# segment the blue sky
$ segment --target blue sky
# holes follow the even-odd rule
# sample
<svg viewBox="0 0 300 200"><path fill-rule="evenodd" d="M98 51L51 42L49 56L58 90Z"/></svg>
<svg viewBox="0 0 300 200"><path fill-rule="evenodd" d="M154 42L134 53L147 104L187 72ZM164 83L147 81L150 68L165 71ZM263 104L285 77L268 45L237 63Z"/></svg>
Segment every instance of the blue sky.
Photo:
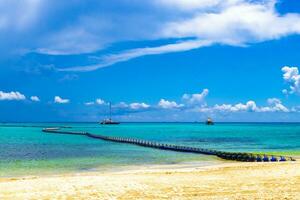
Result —
<svg viewBox="0 0 300 200"><path fill-rule="evenodd" d="M203 121L209 116L218 121L268 121L291 122L300 121L300 76L299 72L300 60L300 2L293 0L150 0L140 1L136 0L86 1L27 0L21 1L0 1L0 121L99 121L107 116L107 102L112 101L114 118L121 121Z"/></svg>

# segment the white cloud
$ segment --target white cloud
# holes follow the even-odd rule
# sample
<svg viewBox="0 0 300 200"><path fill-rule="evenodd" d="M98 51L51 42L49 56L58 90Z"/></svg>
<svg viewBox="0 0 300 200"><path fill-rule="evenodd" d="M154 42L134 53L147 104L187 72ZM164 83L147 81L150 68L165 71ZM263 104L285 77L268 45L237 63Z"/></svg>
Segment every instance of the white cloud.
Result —
<svg viewBox="0 0 300 200"><path fill-rule="evenodd" d="M156 3L163 6L172 8L173 9L175 8L179 10L186 11L194 11L214 8L225 7L236 4L239 2L242 2L242 0L155 0Z"/></svg>
<svg viewBox="0 0 300 200"><path fill-rule="evenodd" d="M40 100L38 96L31 96L30 98L32 101L39 102Z"/></svg>
<svg viewBox="0 0 300 200"><path fill-rule="evenodd" d="M171 22L163 28L163 32L166 37L175 37L179 38L190 37L196 37L200 39L212 41L216 43L219 43L231 45L243 45L248 43L276 39L291 34L300 34L300 16L297 14L292 14L280 15L276 10L274 0L269 0L262 2L236 1L235 3L231 3L230 6L218 10L198 12L194 12L191 18Z"/></svg>
<svg viewBox="0 0 300 200"><path fill-rule="evenodd" d="M182 98L185 101L189 104L201 104L203 103L206 96L208 95L209 91L208 89L204 89L201 93L197 94L184 94Z"/></svg>
<svg viewBox="0 0 300 200"><path fill-rule="evenodd" d="M1 91L0 92L0 100L24 100L26 99L25 95L21 94L20 92L16 92L12 91L13 92L6 92L8 93Z"/></svg>
<svg viewBox="0 0 300 200"><path fill-rule="evenodd" d="M283 94L287 95L289 93L287 89L283 89L282 92Z"/></svg>
<svg viewBox="0 0 300 200"><path fill-rule="evenodd" d="M163 99L161 99L158 104L159 107L164 109L168 109L179 108L185 106L182 104L178 104L174 101L170 101Z"/></svg>
<svg viewBox="0 0 300 200"><path fill-rule="evenodd" d="M97 42L97 38L82 27L68 27L64 29L51 35L46 38L43 45L46 47L36 48L35 52L43 54L54 55L73 55L92 52L100 49L102 45Z"/></svg>
<svg viewBox="0 0 300 200"><path fill-rule="evenodd" d="M151 106L145 103L132 103L128 105L130 106L129 107L134 110L146 109L150 107Z"/></svg>
<svg viewBox="0 0 300 200"><path fill-rule="evenodd" d="M300 15L295 13L280 14L275 5L280 0L160 0L138 1L118 1L119 6L125 9L118 10L110 6L105 6L106 12L101 12L106 3L102 1L94 2L93 9L83 10L79 8L88 6L88 2L83 1L69 2L63 2L35 0L25 0L21 2L16 0L0 1L0 29L6 37L0 42L5 49L13 48L12 52L21 51L28 52L33 51L46 54L57 55L90 53L98 51L117 42L129 41L163 40L174 39L175 43L153 47L145 47L128 50L101 57L100 62L92 65L88 63L84 66L74 66L66 69L58 68L62 71L91 71L142 56L191 50L215 44L238 45L243 46L257 42L276 39L289 35L300 33ZM74 10L78 10L71 18L65 14ZM45 21L49 22L50 26L41 25ZM183 41L187 38L193 38L195 40ZM11 45L15 41L19 41L17 45ZM24 35L29 36L23 41ZM120 23L124 28L120 30ZM133 8L136 12L130 12Z"/></svg>
<svg viewBox="0 0 300 200"><path fill-rule="evenodd" d="M268 102L269 106L265 107L261 107L260 110L262 112L289 112L290 110L282 104L281 100L276 98L270 98L266 101Z"/></svg>
<svg viewBox="0 0 300 200"><path fill-rule="evenodd" d="M96 105L94 104L100 105L104 105L107 103L102 99L99 98L94 101L86 102L84 104L87 106Z"/></svg>
<svg viewBox="0 0 300 200"><path fill-rule="evenodd" d="M290 111L293 112L300 112L300 106L295 106L291 108Z"/></svg>
<svg viewBox="0 0 300 200"><path fill-rule="evenodd" d="M96 101L96 104L101 105L105 104L105 101L101 99L96 99L95 103Z"/></svg>
<svg viewBox="0 0 300 200"><path fill-rule="evenodd" d="M85 102L87 103L83 103L88 106L96 104L93 102Z"/></svg>
<svg viewBox="0 0 300 200"><path fill-rule="evenodd" d="M25 29L34 24L35 21L37 20L42 2L41 0L30 0L16 1L12 0L10 1L0 1L0 30L5 28L6 29L12 28L12 26L15 30L20 31Z"/></svg>
<svg viewBox="0 0 300 200"><path fill-rule="evenodd" d="M101 59L101 63L95 65L83 66L76 66L68 68L59 68L56 70L61 71L77 71L82 72L91 71L98 70L96 69L107 67L117 63L127 61L131 59L143 56L161 54L175 52L186 51L197 48L211 45L211 41L197 40L190 40L188 41L180 42L173 44L169 44L156 47L150 47L133 49L129 50L116 54L107 55L99 58L100 61Z"/></svg>
<svg viewBox="0 0 300 200"><path fill-rule="evenodd" d="M173 38L179 40L175 43L154 47L148 47L133 49L118 53L101 57L99 58L100 62L97 64L82 66L77 66L66 68L59 68L58 71L91 71L110 66L119 62L123 62L135 58L147 55L152 55L176 52L186 51L216 44L222 44L238 46L245 46L253 43L276 39L289 35L296 34L300 34L300 15L292 13L281 15L276 9L275 5L277 1L273 0L256 1L240 0L155 0L154 5L160 5L160 9L168 9L175 17L171 17L161 22L157 21L158 27L153 33L151 39L166 39ZM185 38L196 38L192 40L181 42ZM142 40L150 39L145 36Z"/></svg>
<svg viewBox="0 0 300 200"><path fill-rule="evenodd" d="M119 108L127 108L130 106L128 104L124 102L121 102L115 105L111 105L114 107Z"/></svg>
<svg viewBox="0 0 300 200"><path fill-rule="evenodd" d="M252 101L252 100L245 103L246 104L241 103L235 104L234 105L230 104L222 104L220 105L216 104L215 106L211 107L204 107L197 110L200 112L290 112L290 110L282 104L282 103L279 99L275 98L271 98L267 100L268 106L262 107L257 106L256 102Z"/></svg>
<svg viewBox="0 0 300 200"><path fill-rule="evenodd" d="M225 104L219 105L218 104L213 107L213 110L220 111L234 112L245 111L258 111L258 109L255 102L253 101L249 101L245 104L240 103L233 105L229 104Z"/></svg>
<svg viewBox="0 0 300 200"><path fill-rule="evenodd" d="M70 102L70 100L68 99L64 99L59 96L55 96L54 98L54 102L60 104L66 104Z"/></svg>
<svg viewBox="0 0 300 200"><path fill-rule="evenodd" d="M267 98L267 103L271 105L277 104L281 104L281 100L277 98L269 98L268 100Z"/></svg>
<svg viewBox="0 0 300 200"><path fill-rule="evenodd" d="M125 109L126 110L128 109L137 111L138 110L145 110L151 107L151 106L147 104L142 102L142 103L135 102L133 103L128 104L124 102L120 102L120 103L113 105L113 107L121 109Z"/></svg>
<svg viewBox="0 0 300 200"><path fill-rule="evenodd" d="M290 91L286 90L286 89L282 91L285 93L289 93L291 94L296 93L300 94L300 76L299 71L297 67L290 67L286 66L282 68L283 75L283 79L287 82L290 83Z"/></svg>

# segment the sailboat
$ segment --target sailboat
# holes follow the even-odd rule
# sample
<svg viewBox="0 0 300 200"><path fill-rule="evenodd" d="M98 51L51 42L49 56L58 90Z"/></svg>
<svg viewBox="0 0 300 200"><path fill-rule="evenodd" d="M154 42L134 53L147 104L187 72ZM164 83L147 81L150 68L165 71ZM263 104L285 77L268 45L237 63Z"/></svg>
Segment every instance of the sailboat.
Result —
<svg viewBox="0 0 300 200"><path fill-rule="evenodd" d="M100 122L100 124L105 125L116 125L121 123L112 120L111 115L112 115L111 110L111 102L109 102L109 118L108 119L104 119L104 120Z"/></svg>
<svg viewBox="0 0 300 200"><path fill-rule="evenodd" d="M208 118L206 121L206 125L214 125L214 124L213 120L209 117Z"/></svg>

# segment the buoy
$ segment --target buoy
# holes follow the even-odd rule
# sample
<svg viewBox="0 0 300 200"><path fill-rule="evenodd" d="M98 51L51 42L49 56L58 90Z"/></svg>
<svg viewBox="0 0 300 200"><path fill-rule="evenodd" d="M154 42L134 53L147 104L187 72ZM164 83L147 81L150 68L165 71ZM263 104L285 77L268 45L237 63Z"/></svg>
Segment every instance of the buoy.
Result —
<svg viewBox="0 0 300 200"><path fill-rule="evenodd" d="M272 158L269 160L272 162L276 162L277 160L277 158L272 155Z"/></svg>
<svg viewBox="0 0 300 200"><path fill-rule="evenodd" d="M257 155L256 161L258 162L262 162L262 157L259 155Z"/></svg>
<svg viewBox="0 0 300 200"><path fill-rule="evenodd" d="M284 156L280 156L280 160L278 161L282 162L286 161L286 158Z"/></svg>
<svg viewBox="0 0 300 200"><path fill-rule="evenodd" d="M267 155L264 155L263 160L265 162L269 162L269 159Z"/></svg>

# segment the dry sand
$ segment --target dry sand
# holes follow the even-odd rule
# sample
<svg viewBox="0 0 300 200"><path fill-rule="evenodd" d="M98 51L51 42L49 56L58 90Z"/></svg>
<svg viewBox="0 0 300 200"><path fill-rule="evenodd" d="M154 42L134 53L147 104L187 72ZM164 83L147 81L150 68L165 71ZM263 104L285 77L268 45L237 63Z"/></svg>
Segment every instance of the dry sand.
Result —
<svg viewBox="0 0 300 200"><path fill-rule="evenodd" d="M143 167L138 169L115 172L107 172L103 173L97 172L68 174L52 176L23 177L15 178L0 178L0 199L62 199L181 199L269 199L300 199L300 162L273 163L228 163L205 167L187 166L169 166Z"/></svg>

